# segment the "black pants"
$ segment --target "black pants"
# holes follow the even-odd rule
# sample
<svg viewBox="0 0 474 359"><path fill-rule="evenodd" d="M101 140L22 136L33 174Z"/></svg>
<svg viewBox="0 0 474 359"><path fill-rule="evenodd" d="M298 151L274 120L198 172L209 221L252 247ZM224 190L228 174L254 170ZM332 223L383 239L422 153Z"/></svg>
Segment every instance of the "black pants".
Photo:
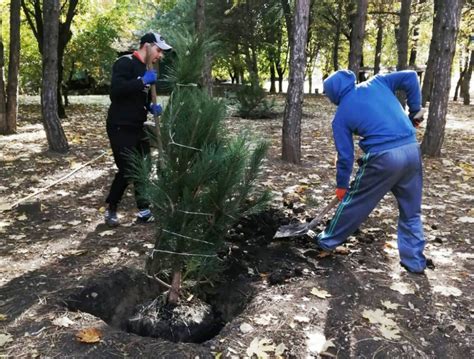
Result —
<svg viewBox="0 0 474 359"><path fill-rule="evenodd" d="M115 176L111 186L109 194L106 201L111 207L116 207L122 198L124 192L131 181L134 185L135 198L138 210L148 208L149 203L140 196L140 182L130 180L131 160L130 156L136 156L137 153L142 158L150 154L150 147L148 139L142 127L122 126L107 124L107 132L110 142L116 166L118 167L118 171Z"/></svg>

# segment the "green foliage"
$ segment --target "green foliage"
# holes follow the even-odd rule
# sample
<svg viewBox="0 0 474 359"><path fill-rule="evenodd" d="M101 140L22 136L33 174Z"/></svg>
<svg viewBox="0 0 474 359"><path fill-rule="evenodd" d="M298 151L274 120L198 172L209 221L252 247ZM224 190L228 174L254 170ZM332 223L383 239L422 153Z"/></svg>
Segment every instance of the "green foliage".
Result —
<svg viewBox="0 0 474 359"><path fill-rule="evenodd" d="M177 51L177 60L172 71L175 86L163 115L161 129L164 152L152 158L155 169L150 177L146 161L136 162L135 174L144 184L144 195L153 205L153 210L157 220L155 250L146 267L152 273L164 274L181 269L187 279L197 281L205 279L212 280L219 274L220 262L218 255L223 248L224 238L228 230L242 216L260 210L269 199L269 193L258 194L254 188L267 147L265 143L251 141L249 136L244 134L231 139L226 132L223 123L226 114L224 102L212 98L197 86L189 85L198 79L201 69L196 65L202 63L203 48L207 46L184 32L176 43L171 42Z"/></svg>
<svg viewBox="0 0 474 359"><path fill-rule="evenodd" d="M244 118L269 118L274 117L275 113L273 111L274 105L274 101L271 102L267 100L265 91L258 83L254 82L249 85L242 86L240 90L236 93L237 99L239 103L238 107L239 115Z"/></svg>

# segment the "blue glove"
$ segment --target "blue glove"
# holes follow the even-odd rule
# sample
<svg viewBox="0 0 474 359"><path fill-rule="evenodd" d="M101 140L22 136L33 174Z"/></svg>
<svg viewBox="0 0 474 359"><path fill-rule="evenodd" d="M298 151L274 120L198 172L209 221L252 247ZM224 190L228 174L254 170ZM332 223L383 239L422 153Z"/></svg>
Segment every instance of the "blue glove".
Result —
<svg viewBox="0 0 474 359"><path fill-rule="evenodd" d="M157 79L157 75L156 70L147 70L142 77L142 80L145 85L152 84L154 84L155 83Z"/></svg>
<svg viewBox="0 0 474 359"><path fill-rule="evenodd" d="M155 116L160 116L162 114L163 110L161 104L150 104L150 113L151 113Z"/></svg>

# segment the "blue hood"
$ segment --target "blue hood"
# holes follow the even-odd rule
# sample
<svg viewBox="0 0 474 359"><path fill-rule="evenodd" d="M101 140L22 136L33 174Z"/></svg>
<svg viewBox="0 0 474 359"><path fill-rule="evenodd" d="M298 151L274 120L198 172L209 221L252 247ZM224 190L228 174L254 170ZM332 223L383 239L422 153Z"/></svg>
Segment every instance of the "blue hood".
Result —
<svg viewBox="0 0 474 359"><path fill-rule="evenodd" d="M355 87L356 78L353 72L349 70L339 70L331 75L324 81L323 86L324 92L334 104L338 105L343 97L350 91Z"/></svg>

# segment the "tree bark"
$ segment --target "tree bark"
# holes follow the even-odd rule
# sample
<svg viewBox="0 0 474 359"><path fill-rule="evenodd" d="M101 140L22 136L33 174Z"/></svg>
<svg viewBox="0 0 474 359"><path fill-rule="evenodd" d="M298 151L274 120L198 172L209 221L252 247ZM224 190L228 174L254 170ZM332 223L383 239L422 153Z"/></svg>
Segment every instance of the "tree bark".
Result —
<svg viewBox="0 0 474 359"><path fill-rule="evenodd" d="M438 49L441 34L438 32L437 25L435 21L433 21L432 32L432 36L430 44L429 54L423 83L422 86L422 106L424 107L429 100L430 102L430 94L432 86L433 81L434 67L434 63L436 59L437 53L437 47ZM436 0L434 2L434 19L436 19L440 10L440 1Z"/></svg>
<svg viewBox="0 0 474 359"><path fill-rule="evenodd" d="M71 27L72 21L76 13L76 10L79 0L66 0L62 8L66 8L66 4L68 3L67 12L63 17L65 22L60 21L58 22L59 32L58 30L57 53L57 70L58 74L57 79L58 83L56 88L58 93L56 97L58 104L57 103L59 117L65 119L66 115L62 101L61 90L63 75L63 66L62 62L65 49L72 36ZM32 0L28 2L21 0L21 5L27 21L38 43L38 47L41 54L43 54L43 46L44 38L43 34L45 25L44 20L44 16L40 0ZM27 5L32 4L33 8Z"/></svg>
<svg viewBox="0 0 474 359"><path fill-rule="evenodd" d="M362 56L364 39L366 19L367 15L368 0L357 0L357 9L355 14L351 22L352 23L350 47L349 60L349 69L355 73L357 79L359 77L359 72L361 61Z"/></svg>
<svg viewBox="0 0 474 359"><path fill-rule="evenodd" d="M310 0L296 0L294 19L294 24L292 33L293 35L290 48L290 73L289 84L284 114L282 133L282 160L297 164L301 163L301 126L302 106L304 98L304 83L306 60L306 53L305 48L307 39L309 16Z"/></svg>
<svg viewBox="0 0 474 359"><path fill-rule="evenodd" d="M411 9L411 0L401 0L401 4L399 28L398 32L397 41L398 58L397 65L397 71L403 70L407 68L408 52L408 38L409 28Z"/></svg>
<svg viewBox="0 0 474 359"><path fill-rule="evenodd" d="M1 134L3 135L8 133L7 130L7 124L6 103L5 83L4 78L4 49L2 33L0 30L0 135ZM2 24L2 18L0 15L0 28L1 30Z"/></svg>
<svg viewBox="0 0 474 359"><path fill-rule="evenodd" d="M276 93L276 75L275 66L275 62L272 60L270 63L270 93Z"/></svg>
<svg viewBox="0 0 474 359"><path fill-rule="evenodd" d="M342 23L341 25L342 17L342 9L343 3L340 1L339 3L338 1L337 20L334 35L334 42L332 54L333 63L333 67L334 71L340 70L339 69L339 49L340 43L341 29Z"/></svg>
<svg viewBox="0 0 474 359"><path fill-rule="evenodd" d="M378 74L380 71L381 56L383 43L383 35L384 25L383 20L380 16L377 21L377 30L376 45L375 49L374 70L374 75Z"/></svg>
<svg viewBox="0 0 474 359"><path fill-rule="evenodd" d="M205 8L205 0L196 0L196 5L195 24L196 32L202 40L206 39L206 31ZM205 55L201 78L201 85L212 97L212 68L211 63L212 61L210 53L206 53Z"/></svg>
<svg viewBox="0 0 474 359"><path fill-rule="evenodd" d="M63 129L59 120L58 112L57 85L58 87L58 53L59 11L59 0L44 0L43 4L44 26L43 51L43 70L42 93L42 108L43 122L50 151L61 153L66 153L69 148Z"/></svg>
<svg viewBox="0 0 474 359"><path fill-rule="evenodd" d="M453 0L448 3L443 0L435 0L435 5L438 11L436 12L433 24L433 33L440 33L434 52L433 73L437 73L432 79L432 85L430 95L429 115L427 121L427 126L421 147L423 153L429 156L436 157L440 156L443 142L446 122L446 117L450 86L451 80L451 70L455 49L457 34L459 30L460 16L464 0Z"/></svg>
<svg viewBox="0 0 474 359"><path fill-rule="evenodd" d="M465 59L465 64L463 67L463 61L462 56L460 56L459 61L459 72L460 76L456 84L455 90L454 92L453 101L457 101L460 88L463 81L464 76L467 70L469 63L469 59L467 55ZM461 96L462 98L462 93Z"/></svg>
<svg viewBox="0 0 474 359"><path fill-rule="evenodd" d="M474 51L472 50L471 49L470 55L470 59L469 64L464 75L461 85L461 94L463 98L463 104L466 105L470 105L470 83L472 75L472 72L474 64Z"/></svg>
<svg viewBox="0 0 474 359"><path fill-rule="evenodd" d="M21 4L20 0L11 0L10 17L10 49L8 70L7 95L7 100L6 109L7 117L6 121L7 125L7 133L11 134L16 133L17 127L18 99L18 80L20 60L20 12Z"/></svg>

